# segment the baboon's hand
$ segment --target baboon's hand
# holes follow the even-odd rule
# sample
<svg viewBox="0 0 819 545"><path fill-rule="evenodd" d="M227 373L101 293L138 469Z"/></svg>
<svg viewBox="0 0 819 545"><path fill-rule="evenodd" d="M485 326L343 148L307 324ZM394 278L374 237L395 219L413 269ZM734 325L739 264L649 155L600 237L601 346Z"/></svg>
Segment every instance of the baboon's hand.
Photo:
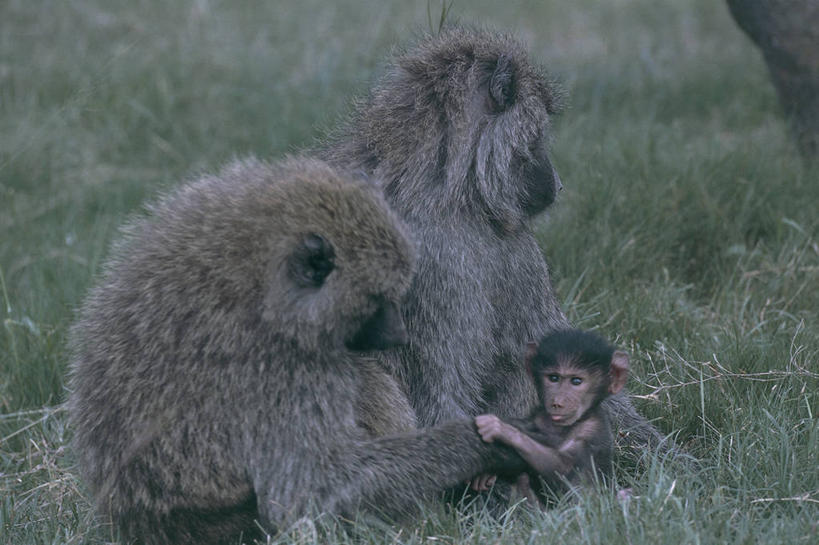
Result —
<svg viewBox="0 0 819 545"><path fill-rule="evenodd" d="M498 475L487 473L474 477L470 483L470 487L474 490L479 492L486 491L490 490L495 483Z"/></svg>
<svg viewBox="0 0 819 545"><path fill-rule="evenodd" d="M495 415L490 414L476 416L475 421L478 432L484 441L490 443L498 440L504 443L511 444L512 438L517 432L516 428L504 422Z"/></svg>

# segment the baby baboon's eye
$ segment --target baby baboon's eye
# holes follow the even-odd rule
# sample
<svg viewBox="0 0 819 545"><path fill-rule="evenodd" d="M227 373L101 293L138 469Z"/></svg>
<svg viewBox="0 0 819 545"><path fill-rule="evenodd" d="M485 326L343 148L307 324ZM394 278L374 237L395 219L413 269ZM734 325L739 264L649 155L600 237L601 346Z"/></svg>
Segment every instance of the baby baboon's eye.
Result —
<svg viewBox="0 0 819 545"><path fill-rule="evenodd" d="M289 272L295 282L304 287L320 287L326 278L335 268L335 252L332 244L319 234L308 233L296 247L290 258L288 266Z"/></svg>
<svg viewBox="0 0 819 545"><path fill-rule="evenodd" d="M579 385L583 382L583 379L579 377L572 377L570 381L572 385L578 386Z"/></svg>
<svg viewBox="0 0 819 545"><path fill-rule="evenodd" d="M555 374L551 374L547 376L547 377L549 381L554 383L559 382L559 376Z"/></svg>

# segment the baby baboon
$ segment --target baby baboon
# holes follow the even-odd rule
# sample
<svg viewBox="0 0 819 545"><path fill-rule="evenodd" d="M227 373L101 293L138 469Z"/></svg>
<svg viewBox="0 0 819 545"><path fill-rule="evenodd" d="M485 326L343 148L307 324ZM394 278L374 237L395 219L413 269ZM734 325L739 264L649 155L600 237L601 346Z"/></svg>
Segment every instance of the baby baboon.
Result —
<svg viewBox="0 0 819 545"><path fill-rule="evenodd" d="M550 117L556 112L560 93L513 38L493 32L453 26L396 56L367 100L361 102L349 123L335 134L324 154L337 165L374 174L374 179L383 180L387 201L407 224L417 244L417 271L402 309L410 339L409 345L385 352L386 365L401 379L422 427L448 420L490 411L503 417L520 416L535 403L535 392L521 364L526 341L569 326L552 288L548 269L530 227L530 219L551 204L562 185L549 158ZM621 430L638 446L660 439L657 430L637 414L627 397L621 394L608 403Z"/></svg>
<svg viewBox="0 0 819 545"><path fill-rule="evenodd" d="M490 413L476 417L478 432L487 443L497 441L514 448L530 467L518 481L523 493L533 501L544 496L544 485L550 492L561 492L567 484L574 485L593 479L594 471L603 476L610 476L612 469L613 439L609 420L600 403L609 396L622 391L627 378L629 360L626 352L618 351L597 335L577 330L564 330L547 335L538 345L531 343L526 362L539 396L539 403L526 419L512 419L507 422ZM473 480L473 489L485 489L493 483L493 476L484 475Z"/></svg>
<svg viewBox="0 0 819 545"><path fill-rule="evenodd" d="M373 362L358 360L364 350L385 348L407 340L397 304L410 283L414 257L403 230L372 186L341 176L321 161L291 159L273 166L253 159L234 163L219 174L188 183L152 207L150 216L130 224L73 328L69 407L80 468L95 494L97 505L127 536L148 543L220 543L257 535L255 519L271 531L312 509L351 516L359 506L373 506L386 515L402 514L419 500L491 467L512 451L483 444L470 421L453 422L433 429L374 437L412 427L414 418L399 386ZM385 407L396 407L374 416L360 413Z"/></svg>

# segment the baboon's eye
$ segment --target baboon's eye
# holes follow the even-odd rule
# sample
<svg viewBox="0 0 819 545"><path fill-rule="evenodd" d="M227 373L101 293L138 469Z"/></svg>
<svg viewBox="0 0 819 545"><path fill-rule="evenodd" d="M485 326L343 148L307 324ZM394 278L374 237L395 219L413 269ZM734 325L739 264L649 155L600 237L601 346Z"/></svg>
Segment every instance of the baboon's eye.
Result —
<svg viewBox="0 0 819 545"><path fill-rule="evenodd" d="M547 376L547 377L549 381L554 383L559 382L560 377L558 375L554 374L551 374Z"/></svg>
<svg viewBox="0 0 819 545"><path fill-rule="evenodd" d="M496 111L503 111L507 109L514 103L515 95L514 68L508 57L501 55L498 60L495 68L489 81L489 93Z"/></svg>
<svg viewBox="0 0 819 545"><path fill-rule="evenodd" d="M583 381L583 379L579 377L572 377L570 380L571 384L576 386L580 385Z"/></svg>
<svg viewBox="0 0 819 545"><path fill-rule="evenodd" d="M326 278L334 269L335 252L332 244L319 234L309 233L297 245L288 263L288 271L295 282L304 287L316 287L321 286Z"/></svg>

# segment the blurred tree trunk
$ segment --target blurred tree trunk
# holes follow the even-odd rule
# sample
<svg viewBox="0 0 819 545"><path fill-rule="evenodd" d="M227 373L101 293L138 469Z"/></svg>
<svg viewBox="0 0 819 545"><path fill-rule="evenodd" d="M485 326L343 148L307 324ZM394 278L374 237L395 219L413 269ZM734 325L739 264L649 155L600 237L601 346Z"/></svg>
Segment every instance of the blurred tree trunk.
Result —
<svg viewBox="0 0 819 545"><path fill-rule="evenodd" d="M726 0L730 11L739 26L761 50L768 67L782 106L794 131L801 152L807 157L815 158L819 149L819 0Z"/></svg>

